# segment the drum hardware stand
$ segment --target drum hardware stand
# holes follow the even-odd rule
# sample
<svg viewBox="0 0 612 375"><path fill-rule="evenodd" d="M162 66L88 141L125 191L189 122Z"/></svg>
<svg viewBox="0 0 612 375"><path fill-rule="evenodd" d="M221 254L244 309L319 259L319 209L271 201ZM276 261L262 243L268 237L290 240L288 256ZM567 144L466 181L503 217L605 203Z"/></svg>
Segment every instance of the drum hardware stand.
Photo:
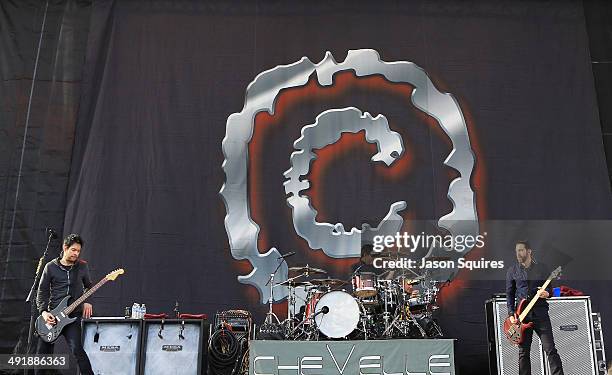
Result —
<svg viewBox="0 0 612 375"><path fill-rule="evenodd" d="M296 340L302 335L293 336L295 333L304 326L306 322L310 322L307 329L302 329L301 331L305 336L305 341L310 341L315 340L316 342L319 338L318 333L319 332L316 328L315 316L321 312L313 314L314 315L303 320L291 331L289 332L287 336ZM324 312L325 315L328 312Z"/></svg>
<svg viewBox="0 0 612 375"><path fill-rule="evenodd" d="M367 314L367 312L364 307L360 304L359 303L360 308L360 312L361 318L360 318L362 326L364 336L364 340L368 340L368 326L370 325L369 320L370 318L371 320L371 316Z"/></svg>
<svg viewBox="0 0 612 375"><path fill-rule="evenodd" d="M423 338L427 338L427 334L423 327L421 325L416 319L415 317L411 315L411 319L410 320L415 324L419 331L422 337Z"/></svg>
<svg viewBox="0 0 612 375"><path fill-rule="evenodd" d="M273 311L273 292L274 284L273 282L275 275L276 272L280 266L281 262L277 268L274 272L270 274L269 282L265 285L270 285L270 296L268 301L269 307L269 309L267 313L266 312L266 317L264 321L264 324L274 324L276 321L276 324L280 324L280 321L277 316Z"/></svg>
<svg viewBox="0 0 612 375"><path fill-rule="evenodd" d="M275 324L280 325L280 321L277 316L273 311L273 291L275 286L274 281L275 275L284 261L286 260L282 256L281 260L274 271L270 275L269 282L265 285L270 285L270 296L268 301L269 309L264 320L264 324Z"/></svg>
<svg viewBox="0 0 612 375"><path fill-rule="evenodd" d="M293 318L294 320L294 313L290 307L295 304L297 298L295 294L295 288L292 288L293 281L305 275L302 274L288 279L284 282L286 282L289 290L288 301L288 312L287 319L283 323L287 332L293 333L294 327L293 328L294 323ZM280 285L284 283L279 283L274 286ZM271 296L272 298L272 291ZM278 317L277 320L278 322Z"/></svg>
<svg viewBox="0 0 612 375"><path fill-rule="evenodd" d="M423 339L427 337L425 330L421 326L416 319L411 313L407 320L399 321L402 316L402 313L396 315L391 324L387 326L387 319L385 318L386 329L381 336L385 336L392 337L392 329L394 328L398 330L405 336L407 336L409 327L402 323L413 323L418 329Z"/></svg>
<svg viewBox="0 0 612 375"><path fill-rule="evenodd" d="M390 337L391 336L390 331L391 327L392 329L394 325L396 320L397 320L397 316L390 324L389 322L391 318L390 314L386 312L383 315L383 317L385 325L385 329L382 334L381 336L385 336L386 335Z"/></svg>
<svg viewBox="0 0 612 375"><path fill-rule="evenodd" d="M296 340L302 335L300 334L296 335L296 332L304 326L307 321L311 320L311 327L315 321L310 318L302 320L296 327L295 327L289 332L287 336ZM312 333L305 329L302 329L301 332L306 335L305 341L306 340L308 341L311 340Z"/></svg>

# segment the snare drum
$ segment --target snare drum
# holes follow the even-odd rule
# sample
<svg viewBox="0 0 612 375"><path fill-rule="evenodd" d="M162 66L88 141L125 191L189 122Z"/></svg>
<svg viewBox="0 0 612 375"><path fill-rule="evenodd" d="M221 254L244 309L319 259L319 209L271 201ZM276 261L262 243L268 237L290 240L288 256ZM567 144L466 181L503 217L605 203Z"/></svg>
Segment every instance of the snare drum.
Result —
<svg viewBox="0 0 612 375"><path fill-rule="evenodd" d="M361 298L368 298L373 297L377 295L377 290L376 286L377 282L377 277L375 273L369 272L362 272L355 274L352 278L353 293L356 297Z"/></svg>

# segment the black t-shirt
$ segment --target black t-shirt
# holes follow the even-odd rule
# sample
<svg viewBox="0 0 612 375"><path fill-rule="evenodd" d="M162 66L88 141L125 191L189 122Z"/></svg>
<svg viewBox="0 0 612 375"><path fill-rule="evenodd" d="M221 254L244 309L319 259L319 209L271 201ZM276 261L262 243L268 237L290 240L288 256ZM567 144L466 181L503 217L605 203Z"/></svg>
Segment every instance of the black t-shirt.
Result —
<svg viewBox="0 0 612 375"><path fill-rule="evenodd" d="M54 259L45 265L40 281L36 301L39 312L52 310L60 303L62 299L68 295L71 297L68 301L68 305L81 296L86 288L90 288L92 284L87 263L81 260L77 261L73 266L65 266L60 263L58 259ZM77 314L82 311L82 305L79 305L71 315Z"/></svg>

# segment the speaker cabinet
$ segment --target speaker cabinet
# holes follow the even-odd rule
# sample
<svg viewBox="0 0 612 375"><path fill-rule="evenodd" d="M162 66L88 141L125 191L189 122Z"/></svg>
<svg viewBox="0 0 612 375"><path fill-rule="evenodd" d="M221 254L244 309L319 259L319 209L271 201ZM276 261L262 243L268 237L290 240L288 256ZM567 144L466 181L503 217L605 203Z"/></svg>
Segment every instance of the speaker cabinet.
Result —
<svg viewBox="0 0 612 375"><path fill-rule="evenodd" d="M590 296L582 297L561 297L549 299L549 313L553 330L554 341L562 361L565 374L598 374L596 363ZM503 332L503 323L507 315L506 298L496 298L487 301L486 306L489 348L489 365L491 374L506 375L518 375L518 349L507 340ZM531 349L532 375L550 375L547 359L538 337L534 331Z"/></svg>
<svg viewBox="0 0 612 375"><path fill-rule="evenodd" d="M157 319L153 320L145 320L143 329L142 368L142 375L165 375L170 374L197 375L201 374L206 365L203 361L205 357L209 326L205 320L191 319Z"/></svg>
<svg viewBox="0 0 612 375"><path fill-rule="evenodd" d="M598 370L596 365L595 348L592 319L590 297L566 297L552 300L549 312L556 347L560 355L563 365L564 373L569 374L598 374ZM548 367L548 359L544 360L548 375L551 371Z"/></svg>
<svg viewBox="0 0 612 375"><path fill-rule="evenodd" d="M118 374L135 375L139 374L139 356L141 348L141 321L136 319L110 318L94 318L82 320L82 336L83 346L91 362L94 373L98 375L109 375Z"/></svg>
<svg viewBox="0 0 612 375"><path fill-rule="evenodd" d="M518 348L513 345L508 341L503 332L503 325L504 321L508 315L508 311L505 298L500 298L487 301L486 305L489 351L489 359L490 375L519 375L518 358ZM545 375L544 370L544 361L541 344L538 336L534 333L530 352L532 375Z"/></svg>

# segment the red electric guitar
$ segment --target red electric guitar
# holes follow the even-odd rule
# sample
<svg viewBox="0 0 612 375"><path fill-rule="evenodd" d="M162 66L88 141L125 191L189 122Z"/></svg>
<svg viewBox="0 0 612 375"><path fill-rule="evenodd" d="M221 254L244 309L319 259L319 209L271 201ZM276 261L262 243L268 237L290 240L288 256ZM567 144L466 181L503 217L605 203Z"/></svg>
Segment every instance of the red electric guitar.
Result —
<svg viewBox="0 0 612 375"><path fill-rule="evenodd" d="M540 297L538 292L531 300L528 305L524 308L527 301L525 298L521 300L514 315L517 319L517 323L513 324L509 315L504 322L503 329L506 336L513 344L518 345L524 341L524 333L527 329L531 329L533 325L532 321L528 323L523 323L525 318ZM561 271L561 267L559 266L552 272L546 281L545 281L540 290L545 290L553 279L559 278Z"/></svg>

